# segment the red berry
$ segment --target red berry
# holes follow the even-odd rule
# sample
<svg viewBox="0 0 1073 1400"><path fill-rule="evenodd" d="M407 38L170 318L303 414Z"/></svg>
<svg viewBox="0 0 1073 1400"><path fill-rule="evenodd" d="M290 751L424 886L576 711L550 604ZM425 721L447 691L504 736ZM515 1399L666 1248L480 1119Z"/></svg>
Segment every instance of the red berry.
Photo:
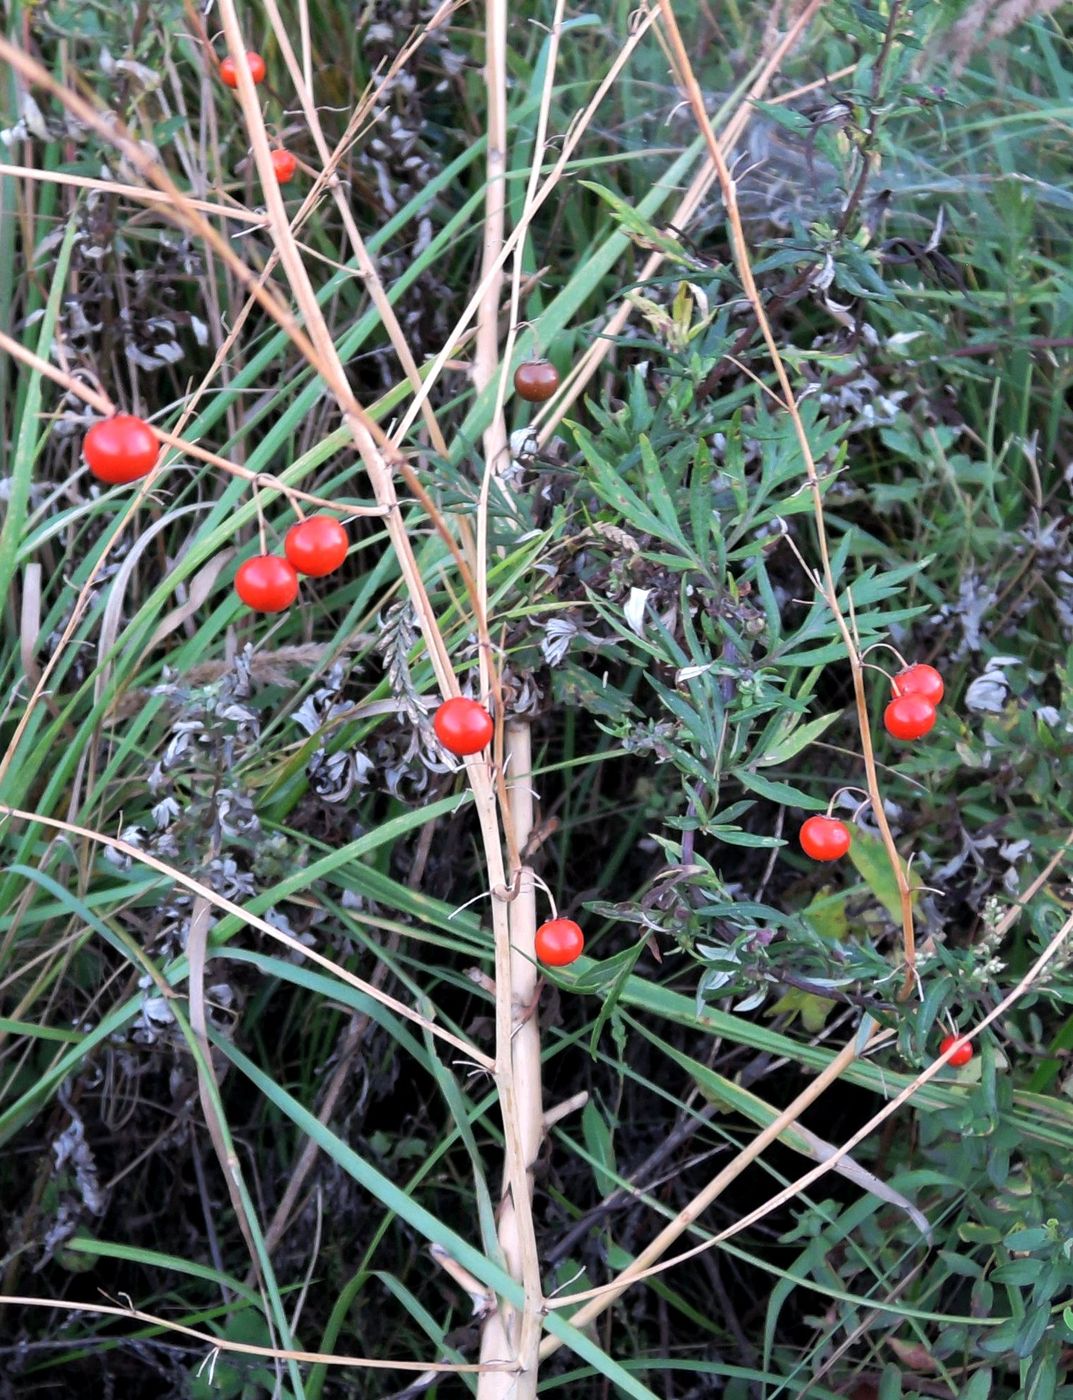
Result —
<svg viewBox="0 0 1073 1400"><path fill-rule="evenodd" d="M937 707L944 696L944 683L941 675L937 669L925 663L916 663L896 675L893 679L892 684L895 695L910 694L921 695Z"/></svg>
<svg viewBox="0 0 1073 1400"><path fill-rule="evenodd" d="M337 570L346 558L348 547L348 537L342 524L331 516L315 515L292 526L285 537L285 551L287 559L297 572L315 577L323 577Z"/></svg>
<svg viewBox="0 0 1073 1400"><path fill-rule="evenodd" d="M295 569L287 559L277 555L268 554L247 559L238 569L235 579L235 588L242 602L253 611L271 613L283 611L293 603L298 594L299 582Z"/></svg>
<svg viewBox="0 0 1073 1400"><path fill-rule="evenodd" d="M959 1038L958 1036L952 1034L947 1036L940 1042L940 1055L945 1054L949 1048L956 1046L948 1062L951 1066L961 1067L968 1063L973 1057L974 1052L972 1044Z"/></svg>
<svg viewBox="0 0 1073 1400"><path fill-rule="evenodd" d="M523 363L516 369L514 376L514 387L520 398L530 402L544 402L551 398L558 389L560 382L559 373L551 362L545 359L540 359Z"/></svg>
<svg viewBox="0 0 1073 1400"><path fill-rule="evenodd" d="M925 735L934 727L937 716L935 705L923 695L912 692L895 697L887 706L884 713L884 726L893 737L900 740L915 740Z"/></svg>
<svg viewBox="0 0 1073 1400"><path fill-rule="evenodd" d="M443 747L456 756L466 756L478 753L486 747L493 737L494 724L487 710L476 700L460 697L453 697L442 704L436 712L433 723L435 732Z"/></svg>
<svg viewBox="0 0 1073 1400"><path fill-rule="evenodd" d="M232 88L238 88L238 78L237 67L234 59L229 56L220 61L220 77L224 84ZM264 80L266 73L266 66L264 60L258 53L250 51L246 56L254 84L259 84Z"/></svg>
<svg viewBox="0 0 1073 1400"><path fill-rule="evenodd" d="M159 453L159 443L148 423L139 417L127 414L118 414L93 425L88 431L83 442L83 455L92 474L100 480L109 484L125 484L146 476L155 466Z"/></svg>
<svg viewBox="0 0 1073 1400"><path fill-rule="evenodd" d="M270 157L274 172L278 183L282 184L287 183L292 179L296 171L298 163L297 158L288 150L281 148L271 150Z"/></svg>
<svg viewBox="0 0 1073 1400"><path fill-rule="evenodd" d="M851 829L842 821L826 816L815 815L807 819L800 829L799 838L802 848L808 856L817 861L832 861L840 858L848 852L851 842Z"/></svg>
<svg viewBox="0 0 1073 1400"><path fill-rule="evenodd" d="M535 953L540 962L552 966L565 966L575 961L582 953L584 946L584 935L579 925L571 919L557 918L544 923L535 932Z"/></svg>

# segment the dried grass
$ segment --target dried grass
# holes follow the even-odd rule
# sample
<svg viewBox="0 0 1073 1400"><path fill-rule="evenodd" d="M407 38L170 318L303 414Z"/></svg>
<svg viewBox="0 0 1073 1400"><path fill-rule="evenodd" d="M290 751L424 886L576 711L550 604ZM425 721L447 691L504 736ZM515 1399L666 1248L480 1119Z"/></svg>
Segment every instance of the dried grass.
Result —
<svg viewBox="0 0 1073 1400"><path fill-rule="evenodd" d="M1060 9L1065 0L1007 0L996 7L992 0L976 0L950 32L944 56L951 60L953 76L960 73L974 54L1008 35L1020 25L1033 19L1054 13Z"/></svg>

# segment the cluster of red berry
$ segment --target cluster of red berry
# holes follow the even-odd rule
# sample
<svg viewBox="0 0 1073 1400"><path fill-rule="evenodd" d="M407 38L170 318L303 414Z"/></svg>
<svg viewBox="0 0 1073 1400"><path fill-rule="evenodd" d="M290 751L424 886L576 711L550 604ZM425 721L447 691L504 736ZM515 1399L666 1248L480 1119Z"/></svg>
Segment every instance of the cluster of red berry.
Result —
<svg viewBox="0 0 1073 1400"><path fill-rule="evenodd" d="M236 571L234 586L241 601L254 612L281 613L297 600L300 574L321 578L340 568L349 550L346 529L333 517L321 514L300 520L286 532L283 555L267 553L245 560ZM92 475L108 485L129 484L151 474L159 458L159 440L147 420L123 412L91 426L83 441L83 456ZM454 696L439 707L434 718L434 730L443 747L458 757L479 754L491 742L495 728L490 714L477 700ZM536 933L536 949L539 960L554 966L568 965L580 955L585 941L580 927L571 920L556 918L542 925ZM520 364L513 379L519 396L530 402L545 402L555 394L560 382L557 370L545 359ZM285 151L274 151L272 160L280 180L288 180L295 170L295 158ZM238 81L234 60L227 58L220 64L221 79L233 88ZM251 52L247 57L254 83L264 80L264 60Z"/></svg>
<svg viewBox="0 0 1073 1400"><path fill-rule="evenodd" d="M916 663L892 678L894 697L884 711L884 725L892 736L901 740L917 739L930 732L936 721L937 707L944 695L944 683L938 670L926 663ZM830 815L807 818L799 831L799 841L806 854L817 861L833 861L845 855L851 846L851 831L847 824Z"/></svg>
<svg viewBox="0 0 1073 1400"><path fill-rule="evenodd" d="M893 737L900 740L915 740L929 733L936 723L938 705L944 697L944 681L937 669L925 663L915 663L892 678L893 697L884 710L884 726ZM847 854L851 845L851 831L849 825L829 815L813 815L803 823L799 833L800 844L807 856L821 862L834 861ZM957 1068L967 1064L974 1054L972 1044L951 1033L940 1044L940 1054L956 1046L948 1062Z"/></svg>
<svg viewBox="0 0 1073 1400"><path fill-rule="evenodd" d="M892 681L894 696L884 711L884 726L893 737L900 740L914 740L925 736L935 725L938 706L944 696L944 684L940 673L932 666L918 662L895 676Z"/></svg>
<svg viewBox="0 0 1073 1400"><path fill-rule="evenodd" d="M256 556L243 562L236 573L235 588L240 598L251 610L272 613L283 611L293 603L298 594L299 574L320 578L328 575L340 567L346 557L348 546L346 531L339 521L328 515L315 515L300 521L288 530L284 544L285 556L270 554Z"/></svg>
<svg viewBox="0 0 1073 1400"><path fill-rule="evenodd" d="M341 567L348 550L348 539L343 524L328 515L317 515L299 521L289 529L285 539L285 555L265 554L246 560L237 571L234 585L241 600L254 611L273 613L286 609L297 598L300 574L321 578ZM148 422L134 415L118 414L91 426L83 442L83 456L92 475L108 485L128 484L151 473L159 457L159 443Z"/></svg>
<svg viewBox="0 0 1073 1400"><path fill-rule="evenodd" d="M297 169L298 162L294 154L281 147L272 150L270 158L277 181L281 184L288 183L293 177ZM238 77L237 66L233 58L229 56L221 61L219 71L221 79L225 85L234 89L238 87ZM266 73L266 66L261 54L251 51L246 56L252 80L255 84L259 84L264 80Z"/></svg>

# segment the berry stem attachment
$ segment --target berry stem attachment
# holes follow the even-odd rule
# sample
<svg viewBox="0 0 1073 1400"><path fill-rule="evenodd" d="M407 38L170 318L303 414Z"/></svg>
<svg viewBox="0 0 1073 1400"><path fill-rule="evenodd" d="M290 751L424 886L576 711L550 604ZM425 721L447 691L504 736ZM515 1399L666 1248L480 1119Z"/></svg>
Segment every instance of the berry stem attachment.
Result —
<svg viewBox="0 0 1073 1400"><path fill-rule="evenodd" d="M875 642L866 647L860 654L862 662L870 651L881 648L891 651L901 664L903 669L908 669L909 663L899 650L890 643L882 642Z"/></svg>
<svg viewBox="0 0 1073 1400"><path fill-rule="evenodd" d="M868 663L861 661L861 670L871 670L882 676L888 682L892 681L891 675L880 666L873 663ZM864 653L861 653L862 657Z"/></svg>
<svg viewBox="0 0 1073 1400"><path fill-rule="evenodd" d="M871 796L863 789L855 785L845 785L836 790L830 799L827 807L826 816L832 816L834 805L842 793L853 792L861 794L866 800L855 809L852 820L856 820L857 815L872 801Z"/></svg>
<svg viewBox="0 0 1073 1400"><path fill-rule="evenodd" d="M526 871L533 884L543 890L547 898L550 907L552 920L558 918L558 913L555 899L551 890L544 880L532 870ZM515 778L514 783L518 780Z"/></svg>

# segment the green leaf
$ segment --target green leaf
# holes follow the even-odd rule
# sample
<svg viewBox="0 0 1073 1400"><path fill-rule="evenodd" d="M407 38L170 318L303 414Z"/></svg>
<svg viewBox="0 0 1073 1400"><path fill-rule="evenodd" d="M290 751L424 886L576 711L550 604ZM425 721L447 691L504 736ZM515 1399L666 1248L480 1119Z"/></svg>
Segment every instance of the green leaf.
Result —
<svg viewBox="0 0 1073 1400"><path fill-rule="evenodd" d="M616 1171L615 1157L612 1134L600 1110L590 1097L582 1112L582 1133L588 1151L599 1166L594 1165L593 1170L597 1190L602 1197L609 1195L616 1187L615 1178L607 1173Z"/></svg>
<svg viewBox="0 0 1073 1400"><path fill-rule="evenodd" d="M1012 1251L1030 1251L1042 1249L1052 1240L1051 1232L1042 1227L1030 1227L1012 1231L1003 1241L1005 1248Z"/></svg>
<svg viewBox="0 0 1073 1400"><path fill-rule="evenodd" d="M1013 1350L1020 1359L1031 1358L1036 1352L1040 1342L1051 1323L1051 1314L1049 1304L1036 1305L1028 1314L1017 1335Z"/></svg>
<svg viewBox="0 0 1073 1400"><path fill-rule="evenodd" d="M745 768L732 769L732 774L743 786L759 795L782 805L801 808L810 811L825 811L827 804L823 799L812 795L788 783L765 778Z"/></svg>
<svg viewBox="0 0 1073 1400"><path fill-rule="evenodd" d="M903 1394L901 1373L897 1366L889 1363L883 1370L880 1382L878 1400L899 1400Z"/></svg>
<svg viewBox="0 0 1073 1400"><path fill-rule="evenodd" d="M939 1256L945 1266L950 1272L959 1276L974 1279L980 1279L983 1270L981 1264L974 1259L953 1250L944 1249L939 1251Z"/></svg>
<svg viewBox="0 0 1073 1400"><path fill-rule="evenodd" d="M822 1030L831 1012L839 1004L834 1001L803 990L799 988L792 988L776 1002L765 1010L765 1015L772 1017L786 1015L791 1022L796 1016L800 1016L803 1028L810 1034L815 1034Z"/></svg>
<svg viewBox="0 0 1073 1400"><path fill-rule="evenodd" d="M1002 1237L1001 1232L993 1226L967 1221L958 1225L958 1236L967 1243L976 1244L994 1244L999 1242Z"/></svg>
<svg viewBox="0 0 1073 1400"><path fill-rule="evenodd" d="M590 1054L595 1058L598 1045L604 1028L608 1022L616 1017L618 1005L624 989L633 972L637 962L645 948L647 940L643 938L616 956L613 965L616 969L614 979L602 996L599 1012L594 1023L590 1041ZM606 959L600 966L606 969L608 963Z"/></svg>
<svg viewBox="0 0 1073 1400"><path fill-rule="evenodd" d="M0 599L9 600L19 547L24 531L34 463L41 426L42 374L36 370L29 370L14 449L12 475L7 483L2 524L0 528ZM49 268L50 292L36 341L36 353L41 360L49 363L59 309L67 288L67 275L72 249L81 225L80 218L71 215L55 265ZM0 163L0 181L3 167Z"/></svg>
<svg viewBox="0 0 1073 1400"><path fill-rule="evenodd" d="M1043 1347L1037 1348L1030 1361L1028 1375L1023 1388L1023 1400L1053 1400L1056 1394L1059 1377L1059 1349L1056 1342L1052 1341ZM1063 1379L1066 1379L1066 1373L1063 1369Z"/></svg>
<svg viewBox="0 0 1073 1400"><path fill-rule="evenodd" d="M896 922L901 922L901 906L896 877L889 860L885 846L880 838L858 828L854 832L849 854L851 861L874 895ZM907 876L907 866L899 859L902 871Z"/></svg>
<svg viewBox="0 0 1073 1400"><path fill-rule="evenodd" d="M601 491L604 499L638 532L662 538L665 526L658 514L653 513L625 480L622 472L614 469L601 454L590 434L572 421L569 425Z"/></svg>
<svg viewBox="0 0 1073 1400"><path fill-rule="evenodd" d="M754 848L771 848L783 846L785 842L779 838L756 835L744 831L736 827L718 825L704 828L707 834L724 843L730 845Z"/></svg>
<svg viewBox="0 0 1073 1400"><path fill-rule="evenodd" d="M963 1391L961 1400L989 1400L993 1393L992 1388L992 1372L988 1367L975 1372Z"/></svg>
<svg viewBox="0 0 1073 1400"><path fill-rule="evenodd" d="M593 192L607 204L622 231L643 248L659 251L668 259L682 266L693 267L695 262L687 253L680 241L663 233L641 216L634 207L605 187L593 181L579 180L576 184Z"/></svg>
<svg viewBox="0 0 1073 1400"><path fill-rule="evenodd" d="M660 463L648 437L643 434L638 439L643 472L648 499L656 509L664 525L663 537L680 545L684 555L689 556L690 550L680 526L680 508L669 492Z"/></svg>
<svg viewBox="0 0 1073 1400"><path fill-rule="evenodd" d="M255 1307L260 1308L260 1298L256 1290L248 1288L243 1282L232 1275L185 1258L135 1246L101 1240L79 1233L66 1240L65 1249L87 1256L90 1260L97 1258L110 1258L170 1273L177 1273L204 1280L231 1291Z"/></svg>
<svg viewBox="0 0 1073 1400"><path fill-rule="evenodd" d="M1013 1260L994 1269L990 1276L994 1282L1017 1286L1029 1286L1034 1283L1045 1266L1044 1260L1028 1258Z"/></svg>
<svg viewBox="0 0 1073 1400"><path fill-rule="evenodd" d="M820 935L834 942L844 941L849 935L850 929L848 913L848 903L853 896L852 891L846 890L829 893L825 890L817 894L803 911L805 916Z"/></svg>
<svg viewBox="0 0 1073 1400"><path fill-rule="evenodd" d="M757 762L765 766L783 765L822 735L840 716L837 712L814 718L799 724L795 717L791 717L776 739L767 747Z"/></svg>
<svg viewBox="0 0 1073 1400"><path fill-rule="evenodd" d="M807 136L813 126L809 118L783 104L771 103L752 98L751 104L758 111L775 123L799 136Z"/></svg>

